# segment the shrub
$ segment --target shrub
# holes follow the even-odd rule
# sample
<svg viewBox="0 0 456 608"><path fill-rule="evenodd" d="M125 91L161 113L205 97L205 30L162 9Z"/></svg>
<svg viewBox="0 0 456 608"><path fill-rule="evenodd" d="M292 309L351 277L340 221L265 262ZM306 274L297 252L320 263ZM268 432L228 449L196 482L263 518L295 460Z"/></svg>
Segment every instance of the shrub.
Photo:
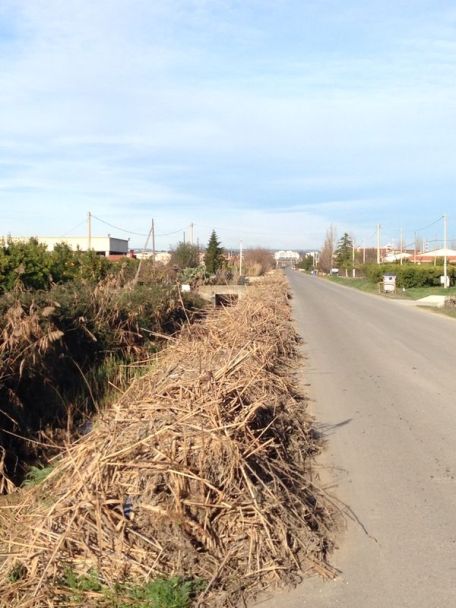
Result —
<svg viewBox="0 0 456 608"><path fill-rule="evenodd" d="M195 268L199 266L199 247L190 243L180 242L172 253L170 263L176 266L181 269L190 268Z"/></svg>
<svg viewBox="0 0 456 608"><path fill-rule="evenodd" d="M249 276L258 276L263 275L274 267L274 259L272 254L269 250L258 247L245 250L244 255L244 262L245 274Z"/></svg>
<svg viewBox="0 0 456 608"><path fill-rule="evenodd" d="M7 292L14 289L31 290L42 290L49 289L52 284L64 283L78 279L95 283L106 277L111 272L116 273L125 265L116 266L103 256L97 255L95 251L84 252L80 251L72 251L68 245L64 243L57 244L53 251L49 252L44 244L41 244L33 238L28 241L9 241L0 248L0 292Z"/></svg>
<svg viewBox="0 0 456 608"><path fill-rule="evenodd" d="M376 283L382 281L384 275L396 275L397 286L400 288L404 287L407 288L431 286L440 286L440 276L444 275L444 270L442 266L430 266L418 265L410 263L402 264L394 263L392 264L368 264L363 266L362 269L365 275L371 282ZM453 284L456 277L456 266L448 265L448 275Z"/></svg>

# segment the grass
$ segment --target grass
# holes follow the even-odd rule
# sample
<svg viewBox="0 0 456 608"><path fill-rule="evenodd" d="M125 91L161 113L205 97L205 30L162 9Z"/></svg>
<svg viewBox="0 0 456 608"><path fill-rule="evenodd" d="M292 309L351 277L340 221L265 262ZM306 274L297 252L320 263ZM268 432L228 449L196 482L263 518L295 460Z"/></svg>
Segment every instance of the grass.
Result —
<svg viewBox="0 0 456 608"><path fill-rule="evenodd" d="M201 581L186 580L180 577L173 577L169 579L160 579L150 582L143 586L133 588L130 592L130 597L137 603L133 604L136 608L188 608L193 598L198 591L202 591L205 584ZM126 603L125 608L130 605ZM118 608L124 608L123 606Z"/></svg>
<svg viewBox="0 0 456 608"><path fill-rule="evenodd" d="M44 481L48 476L52 472L53 468L52 466L40 467L35 466L31 466L24 480L23 485L27 487L34 486Z"/></svg>
<svg viewBox="0 0 456 608"><path fill-rule="evenodd" d="M368 279L364 278L356 278L333 276L328 276L327 279L333 282L354 288L365 292L372 293L378 293L378 288L376 284L371 283Z"/></svg>
<svg viewBox="0 0 456 608"><path fill-rule="evenodd" d="M92 599L98 595L96 606L103 608L150 608L190 608L192 602L196 595L205 588L206 582L199 580L187 579L176 576L166 579L157 579L141 585L117 584L113 590L102 583L96 571L92 570L87 575L79 575L71 569L66 569L63 584L69 592L72 602L78 602L82 606L86 605L85 600L89 594Z"/></svg>
<svg viewBox="0 0 456 608"><path fill-rule="evenodd" d="M405 298L417 300L430 295L439 295L456 296L456 287L451 287L447 289L438 286L436 287L420 287L406 288L404 292L399 288L395 294L387 297ZM370 293L379 293L379 289L377 284L371 282L366 278L348 278L336 276L328 276L327 279L333 282L361 290L362 291Z"/></svg>

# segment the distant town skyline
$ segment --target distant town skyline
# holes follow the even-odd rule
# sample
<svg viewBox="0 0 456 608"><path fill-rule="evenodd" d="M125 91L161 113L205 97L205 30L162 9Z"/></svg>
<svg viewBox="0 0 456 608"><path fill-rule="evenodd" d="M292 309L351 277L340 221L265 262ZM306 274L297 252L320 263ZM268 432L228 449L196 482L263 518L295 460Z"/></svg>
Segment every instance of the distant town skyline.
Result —
<svg viewBox="0 0 456 608"><path fill-rule="evenodd" d="M451 1L363 2L246 0L243 4L232 0L165 0L156 3L145 0L67 0L3 0L0 5L0 234L20 235L84 234L87 212L130 232L131 247L142 247L152 216L157 226L157 248L167 249L193 221L195 237L205 244L213 227L226 247L263 246L275 249L311 249L321 247L328 225L335 224L339 235L348 230L357 240L374 246L376 224L382 224L382 243L398 241L401 228L407 244L417 235L441 246L441 215L448 214L450 243L456 241L456 173L454 169L456 120L456 8ZM94 220L94 235L130 236Z"/></svg>

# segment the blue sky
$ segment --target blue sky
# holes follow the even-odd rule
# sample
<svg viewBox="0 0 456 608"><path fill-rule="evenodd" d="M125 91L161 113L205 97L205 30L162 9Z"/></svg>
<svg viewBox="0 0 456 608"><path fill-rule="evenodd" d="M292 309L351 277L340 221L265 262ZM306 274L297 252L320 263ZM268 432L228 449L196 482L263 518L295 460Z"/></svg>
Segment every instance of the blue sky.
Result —
<svg viewBox="0 0 456 608"><path fill-rule="evenodd" d="M448 213L450 237L456 237L456 5L451 1L253 0L0 0L0 234L53 235L84 233L86 212L133 232L145 233L153 216L157 227L159 248L165 248L181 236L181 230L194 221L196 235L205 243L213 226L225 245L307 248L319 247L329 224L374 244L375 225L381 222L385 241L397 240L402 226L409 242L415 230ZM95 220L95 234L122 234ZM441 237L439 222L422 234L430 239ZM131 234L131 245L140 246L144 239Z"/></svg>

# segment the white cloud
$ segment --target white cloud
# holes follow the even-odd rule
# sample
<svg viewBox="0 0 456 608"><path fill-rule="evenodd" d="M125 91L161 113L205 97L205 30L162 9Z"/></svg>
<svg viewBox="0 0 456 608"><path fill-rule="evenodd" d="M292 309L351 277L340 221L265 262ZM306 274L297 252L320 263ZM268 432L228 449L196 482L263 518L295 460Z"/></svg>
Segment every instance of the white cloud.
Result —
<svg viewBox="0 0 456 608"><path fill-rule="evenodd" d="M329 12L320 3L276 2L233 3L228 0L213 1L79 0L2 0L0 16L10 24L13 35L0 40L0 204L6 208L13 201L16 210L9 210L8 230L28 227L22 218L30 217L29 230L58 229L59 210L74 223L91 207L102 215L123 219L133 230L154 212L168 231L192 220L217 224L226 221L226 238L236 241L242 228L247 238L296 247L299 238L314 239L308 246L318 245L330 220L345 218L361 231L369 216L386 214L393 203L417 213L416 193L429 191L428 201L444 183L447 193L453 192L456 118L456 90L453 76L456 60L450 11L432 11L429 19L411 19L407 10L388 21L387 9L350 2ZM330 38L352 30L360 39L342 39L336 48ZM299 17L312 43L300 38L296 27ZM356 220L354 210L364 213ZM318 26L311 32L313 18Z"/></svg>

